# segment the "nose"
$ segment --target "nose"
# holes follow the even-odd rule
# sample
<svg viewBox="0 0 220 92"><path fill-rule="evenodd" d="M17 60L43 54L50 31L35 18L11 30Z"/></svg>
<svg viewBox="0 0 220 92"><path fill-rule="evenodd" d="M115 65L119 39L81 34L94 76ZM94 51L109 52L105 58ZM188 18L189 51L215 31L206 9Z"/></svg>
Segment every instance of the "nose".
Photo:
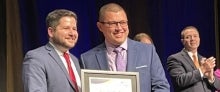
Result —
<svg viewBox="0 0 220 92"><path fill-rule="evenodd" d="M197 38L197 37L192 36L191 39L193 40Z"/></svg>
<svg viewBox="0 0 220 92"><path fill-rule="evenodd" d="M77 33L77 30L75 29L71 29L65 32L70 36L72 36Z"/></svg>

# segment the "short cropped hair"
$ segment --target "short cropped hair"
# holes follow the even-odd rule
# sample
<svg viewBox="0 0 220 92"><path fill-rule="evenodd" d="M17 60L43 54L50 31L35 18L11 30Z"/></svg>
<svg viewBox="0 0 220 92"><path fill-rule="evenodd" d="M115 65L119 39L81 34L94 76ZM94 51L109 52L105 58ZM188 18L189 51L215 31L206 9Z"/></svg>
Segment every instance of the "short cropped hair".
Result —
<svg viewBox="0 0 220 92"><path fill-rule="evenodd" d="M77 15L72 11L64 9L57 9L53 11L48 14L46 18L46 26L49 27L55 28L59 23L59 20L63 17L69 16L70 17L74 17L77 22Z"/></svg>
<svg viewBox="0 0 220 92"><path fill-rule="evenodd" d="M125 10L119 5L115 3L110 3L108 4L107 4L101 7L99 13L99 21L103 21L104 19L105 13L108 12L113 12L124 11L125 12ZM125 14L126 14L127 13L125 13Z"/></svg>

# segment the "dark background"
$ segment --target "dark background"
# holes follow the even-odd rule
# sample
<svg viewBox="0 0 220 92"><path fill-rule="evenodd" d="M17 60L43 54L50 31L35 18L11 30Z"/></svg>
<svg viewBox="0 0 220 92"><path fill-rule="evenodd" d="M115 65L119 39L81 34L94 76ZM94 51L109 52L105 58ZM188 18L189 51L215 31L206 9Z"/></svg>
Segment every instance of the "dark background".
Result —
<svg viewBox="0 0 220 92"><path fill-rule="evenodd" d="M219 11L219 1L217 5L215 0L157 0L18 0L18 6L20 22L19 21L22 40L21 41L22 47L22 51L21 55L24 56L27 51L38 47L44 45L48 42L46 25L45 24L45 18L49 12L55 9L62 8L71 10L75 12L78 16L78 28L79 38L78 42L71 52L79 58L80 54L92 48L101 43L104 39L102 33L99 32L96 26L96 23L98 19L98 12L100 7L105 4L110 2L114 2L120 4L126 10L128 17L130 32L129 37L133 38L136 33L143 32L148 33L152 38L157 51L160 57L165 70L166 70L166 60L168 56L182 50L183 46L180 40L180 33L182 29L186 26L192 25L198 28L200 32L201 43L199 49L199 53L207 57L213 56L218 57L216 53L219 52L219 44L217 39L219 38L218 25L219 17L218 19ZM6 52L7 48L6 41L6 31L7 31L5 22L6 22L5 18L10 18L6 14L6 8L5 4L6 0L1 0L0 7L1 12L0 13L1 21L0 44L0 55L1 59L0 64L0 92L6 92L6 84L8 79L6 79L7 67L5 66L11 67L7 65ZM23 91L17 90L14 92L21 92ZM218 9L216 13L214 9ZM167 77L169 81L168 72ZM216 3L217 7L214 7Z"/></svg>

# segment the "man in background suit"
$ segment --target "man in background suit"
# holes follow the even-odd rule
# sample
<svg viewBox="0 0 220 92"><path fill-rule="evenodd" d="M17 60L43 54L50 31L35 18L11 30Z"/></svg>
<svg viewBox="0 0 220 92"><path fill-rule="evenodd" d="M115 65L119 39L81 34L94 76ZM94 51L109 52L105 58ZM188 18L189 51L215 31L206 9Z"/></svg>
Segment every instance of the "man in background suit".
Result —
<svg viewBox="0 0 220 92"><path fill-rule="evenodd" d="M85 69L103 70L118 71L122 71L127 72L125 71L134 72L139 72L140 78L140 92L170 92L169 84L165 76L165 73L159 57L155 50L155 48L153 45L141 43L136 41L134 41L128 38L129 31L128 26L128 21L127 16L123 8L117 4L113 3L110 3L105 5L100 9L99 16L99 22L97 22L97 25L100 31L104 34L105 40L105 42L98 46L82 54L81 57L82 63ZM116 48L121 48L122 50L120 54L122 55L122 65L116 65L116 54L114 50Z"/></svg>
<svg viewBox="0 0 220 92"><path fill-rule="evenodd" d="M168 57L167 67L173 83L175 92L210 92L215 89L217 88L218 89L220 88L220 84L219 79L214 76L213 71L213 70L215 66L215 58L213 57L207 58L207 59L200 55L197 50L200 44L200 38L199 33L196 27L192 26L188 26L182 30L181 35L181 40L184 47L185 48L181 51ZM192 55L195 55L195 58L193 58L194 56Z"/></svg>
<svg viewBox="0 0 220 92"><path fill-rule="evenodd" d="M69 52L69 49L73 48L75 45L78 39L77 24L77 15L73 12L68 10L62 9L58 9L49 13L46 19L47 29L49 40L49 42L44 46L42 46L38 48L27 52L24 59L23 65L22 78L24 85L24 92L79 92L81 86L79 74L80 72L80 68L79 64L78 59ZM69 60L71 64L67 64L67 63L64 57L64 56L66 56L71 58L67 60ZM69 73L70 73L71 70L76 75L70 77ZM72 78L75 78L75 81L73 83ZM63 53L65 52L65 55Z"/></svg>

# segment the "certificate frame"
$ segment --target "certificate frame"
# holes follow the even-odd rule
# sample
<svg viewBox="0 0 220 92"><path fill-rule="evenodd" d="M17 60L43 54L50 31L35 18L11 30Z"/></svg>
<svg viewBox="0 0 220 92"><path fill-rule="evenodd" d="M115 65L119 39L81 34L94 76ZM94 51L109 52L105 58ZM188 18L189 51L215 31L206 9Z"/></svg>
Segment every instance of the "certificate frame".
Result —
<svg viewBox="0 0 220 92"><path fill-rule="evenodd" d="M82 92L140 92L139 79L139 73L137 72L123 72L113 71L95 70L81 69L81 74L82 88ZM122 88L126 86L126 89ZM112 85L113 84L115 85Z"/></svg>

